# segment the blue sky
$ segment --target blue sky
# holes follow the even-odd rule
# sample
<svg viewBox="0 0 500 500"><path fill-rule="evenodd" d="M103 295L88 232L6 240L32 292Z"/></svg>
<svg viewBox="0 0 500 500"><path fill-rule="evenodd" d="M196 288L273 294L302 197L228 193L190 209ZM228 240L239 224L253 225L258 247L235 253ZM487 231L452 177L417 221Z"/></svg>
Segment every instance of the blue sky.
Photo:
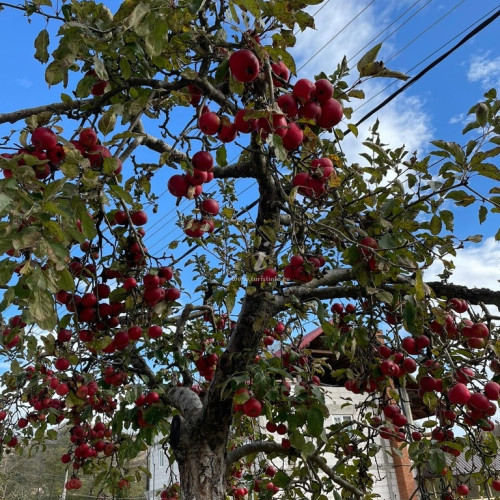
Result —
<svg viewBox="0 0 500 500"><path fill-rule="evenodd" d="M310 78L322 70L330 74L345 53L349 59L363 49L351 62L353 66L364 51L396 30L384 43L378 58L391 68L413 76L432 60L464 36L461 32L492 9L489 3L466 0L450 2L436 0L432 1L379 0L348 1L328 0L315 16L317 30L297 35L298 43L293 52L298 67L304 66L298 76ZM500 85L500 47L498 43L499 19L471 40L360 127L360 139L368 136L368 128L378 117L382 141L395 147L405 144L409 151L428 152L431 148L428 141L437 138L464 143L461 131L467 120L465 113L491 87ZM29 24L21 11L6 9L0 13L0 43L3 67L0 83L0 113L57 101L63 87L48 89L44 81L44 66L34 59L33 39L45 25L45 20L33 16ZM457 213L457 225L461 236L480 233L486 237L480 245L467 245L457 259L457 270L453 281L471 286L486 286L498 289L500 276L500 243L491 240L498 228L498 217L490 215L486 223L479 227L476 209ZM167 193L161 197L161 214L150 214L146 240L149 250L158 251L165 247L165 240L182 237L181 231L174 226L175 214L172 210L173 198ZM398 84L383 90L392 81L381 79L367 83L364 88L368 97L382 90L380 95L355 112L354 122L397 88ZM359 161L360 141L351 136L343 146L350 161ZM242 195L243 202L248 203L256 198L250 189ZM14 126L0 124L0 137L6 135ZM104 2L114 12L118 2ZM435 54L429 55L455 37L453 41ZM309 61L310 57L325 44L324 49ZM313 6L309 11L313 14L322 6ZM185 211L189 205L185 203L180 207ZM428 56L424 63L410 70ZM244 183L239 183L240 189L247 187Z"/></svg>

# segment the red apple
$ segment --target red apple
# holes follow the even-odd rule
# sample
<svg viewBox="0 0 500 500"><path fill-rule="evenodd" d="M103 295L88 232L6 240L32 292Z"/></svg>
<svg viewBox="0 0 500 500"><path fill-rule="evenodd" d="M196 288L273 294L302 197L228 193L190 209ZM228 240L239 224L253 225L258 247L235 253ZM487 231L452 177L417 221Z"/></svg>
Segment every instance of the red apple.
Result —
<svg viewBox="0 0 500 500"><path fill-rule="evenodd" d="M343 110L341 104L335 99L331 98L322 104L321 107L322 111L321 116L317 123L320 127L325 129L329 129L337 125L342 119L343 114Z"/></svg>
<svg viewBox="0 0 500 500"><path fill-rule="evenodd" d="M297 149L302 143L304 136L302 129L295 123L290 123L288 127L288 131L286 133L283 138L283 145L285 149L289 151L293 151Z"/></svg>
<svg viewBox="0 0 500 500"><path fill-rule="evenodd" d="M201 211L205 214L213 215L214 216L219 214L220 208L219 204L216 200L212 199L204 199L201 205Z"/></svg>
<svg viewBox="0 0 500 500"><path fill-rule="evenodd" d="M295 97L291 94L282 94L277 98L276 102L285 115L286 115L290 118L296 117L298 113L298 103Z"/></svg>
<svg viewBox="0 0 500 500"><path fill-rule="evenodd" d="M85 128L80 132L79 137L79 144L85 149L89 149L97 145L98 141L97 135L95 131L93 129L89 128Z"/></svg>
<svg viewBox="0 0 500 500"><path fill-rule="evenodd" d="M210 171L213 167L214 161L212 156L209 152L205 151L199 151L193 155L192 159L192 163L194 168L200 171Z"/></svg>
<svg viewBox="0 0 500 500"><path fill-rule="evenodd" d="M245 402L243 406L243 410L244 414L250 417L254 418L259 417L262 411L262 403L258 400L257 399L252 397Z"/></svg>
<svg viewBox="0 0 500 500"><path fill-rule="evenodd" d="M247 49L243 49L235 52L229 57L229 67L234 79L240 82L246 83L254 80L258 75L260 68L259 60L254 53Z"/></svg>
<svg viewBox="0 0 500 500"><path fill-rule="evenodd" d="M314 96L319 103L323 103L327 101L333 97L334 88L330 81L326 79L320 79L315 82L315 91Z"/></svg>
<svg viewBox="0 0 500 500"><path fill-rule="evenodd" d="M50 129L46 127L37 127L32 133L31 141L36 150L48 150L56 147L57 143L57 135Z"/></svg>
<svg viewBox="0 0 500 500"><path fill-rule="evenodd" d="M217 114L213 112L206 112L201 115L198 121L198 125L200 129L204 134L208 135L212 135L216 134L219 130L221 124L221 120Z"/></svg>
<svg viewBox="0 0 500 500"><path fill-rule="evenodd" d="M307 79L300 79L294 84L293 91L293 95L302 105L306 102L311 100L314 95L316 88L315 83Z"/></svg>
<svg viewBox="0 0 500 500"><path fill-rule="evenodd" d="M187 195L190 184L186 177L183 175L176 174L170 178L168 182L167 187L170 193L174 196L178 197L182 197Z"/></svg>
<svg viewBox="0 0 500 500"><path fill-rule="evenodd" d="M241 133L251 133L255 129L256 121L255 119L246 117L251 111L245 109L240 109L236 114L234 118L234 125L237 131Z"/></svg>
<svg viewBox="0 0 500 500"><path fill-rule="evenodd" d="M139 226L144 225L146 224L148 220L148 216L147 215L144 211L140 210L131 213L131 220L134 225Z"/></svg>
<svg viewBox="0 0 500 500"><path fill-rule="evenodd" d="M468 389L463 383L458 383L449 389L447 394L449 399L450 403L455 404L466 404L471 397L470 391Z"/></svg>

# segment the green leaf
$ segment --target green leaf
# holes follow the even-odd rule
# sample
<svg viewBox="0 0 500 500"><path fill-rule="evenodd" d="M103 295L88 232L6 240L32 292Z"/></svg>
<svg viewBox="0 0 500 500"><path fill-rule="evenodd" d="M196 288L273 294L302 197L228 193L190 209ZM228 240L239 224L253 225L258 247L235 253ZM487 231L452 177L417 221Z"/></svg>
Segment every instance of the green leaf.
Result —
<svg viewBox="0 0 500 500"><path fill-rule="evenodd" d="M80 221L83 235L90 240L91 240L95 237L97 233L93 219L89 215L85 206L83 203L77 202L75 208L75 212L77 217Z"/></svg>
<svg viewBox="0 0 500 500"><path fill-rule="evenodd" d="M347 126L349 130L353 133L355 137L358 137L358 130L356 126L354 124L350 123Z"/></svg>
<svg viewBox="0 0 500 500"><path fill-rule="evenodd" d="M431 234L435 235L436 237L441 231L442 227L442 223L441 219L437 215L433 215L430 222L430 228Z"/></svg>
<svg viewBox="0 0 500 500"><path fill-rule="evenodd" d="M56 327L57 321L57 317L55 313L53 296L46 290L42 290L39 288L35 288L29 300L29 311L36 320L39 326L44 329L50 330Z"/></svg>
<svg viewBox="0 0 500 500"><path fill-rule="evenodd" d="M453 231L454 225L454 217L453 212L452 212L448 210L442 210L440 213L440 217L445 226L448 231Z"/></svg>
<svg viewBox="0 0 500 500"><path fill-rule="evenodd" d="M307 28L312 28L313 30L315 26L314 17L304 11L297 11L295 17L301 31L303 31Z"/></svg>
<svg viewBox="0 0 500 500"><path fill-rule="evenodd" d="M45 78L46 82L50 85L56 85L64 80L65 74L59 62L60 61L52 61L47 67L45 73Z"/></svg>
<svg viewBox="0 0 500 500"><path fill-rule="evenodd" d="M364 99L365 97L365 92L362 90L358 89L354 89L350 91L349 91L347 95L350 97L356 98L359 99Z"/></svg>
<svg viewBox="0 0 500 500"><path fill-rule="evenodd" d="M391 304L393 301L393 296L390 292L383 290L376 293L375 296L378 300L387 304Z"/></svg>
<svg viewBox="0 0 500 500"><path fill-rule="evenodd" d="M469 241L475 243L479 243L482 241L483 237L482 235L478 234L477 235L473 235L469 236L465 239L465 241Z"/></svg>
<svg viewBox="0 0 500 500"><path fill-rule="evenodd" d="M104 135L106 135L111 132L114 128L116 124L116 116L114 112L110 109L103 114L98 123L98 127L100 132Z"/></svg>
<svg viewBox="0 0 500 500"><path fill-rule="evenodd" d="M5 194L0 192L0 212L1 212L6 208L10 206L12 202L12 198Z"/></svg>
<svg viewBox="0 0 500 500"><path fill-rule="evenodd" d="M308 411L307 416L307 429L311 436L318 437L323 430L324 426L324 417L322 411L318 408L313 407Z"/></svg>
<svg viewBox="0 0 500 500"><path fill-rule="evenodd" d="M119 63L120 68L121 72L121 77L126 80L129 80L132 74L130 64L127 58L123 57L121 57Z"/></svg>
<svg viewBox="0 0 500 500"><path fill-rule="evenodd" d="M382 42L373 47L361 57L357 64L357 68L361 76L367 66L374 62L382 46Z"/></svg>
<svg viewBox="0 0 500 500"><path fill-rule="evenodd" d="M113 184L114 185L109 185L109 190L112 191L112 194L119 199L120 199L126 203L130 204L134 203L132 197L129 192L128 192L120 186Z"/></svg>
<svg viewBox="0 0 500 500"><path fill-rule="evenodd" d="M291 433L290 436L290 441L293 447L297 448L299 450L303 450L306 445L305 437L304 436L300 431L296 430L296 431Z"/></svg>
<svg viewBox="0 0 500 500"><path fill-rule="evenodd" d="M416 330L415 326L416 316L416 309L411 301L407 301L403 310L403 318L405 326L409 333L414 333Z"/></svg>
<svg viewBox="0 0 500 500"><path fill-rule="evenodd" d="M488 163L482 163L477 165L472 168L472 171L478 172L481 175L495 180L500 181L500 169L496 165Z"/></svg>
<svg viewBox="0 0 500 500"><path fill-rule="evenodd" d="M479 221L481 225L484 221L485 221L487 216L488 210L486 207L487 206L481 205L479 209Z"/></svg>
<svg viewBox="0 0 500 500"><path fill-rule="evenodd" d="M230 72L229 87L231 92L238 95L242 95L244 91L244 83L238 81L234 79L233 75Z"/></svg>
<svg viewBox="0 0 500 500"><path fill-rule="evenodd" d="M286 488L289 484L291 481L290 477L283 472L282 470L278 470L278 471L273 478L273 484L281 488Z"/></svg>
<svg viewBox="0 0 500 500"><path fill-rule="evenodd" d="M227 165L227 151L224 145L221 145L221 146L217 148L216 155L216 161L219 166L223 167Z"/></svg>
<svg viewBox="0 0 500 500"><path fill-rule="evenodd" d="M145 15L146 16L150 11L149 6L141 2L134 9L128 19L127 26L129 28L136 28L136 27Z"/></svg>
<svg viewBox="0 0 500 500"><path fill-rule="evenodd" d="M3 259L0 263L0 285L6 285L10 280L14 271L18 264L10 259Z"/></svg>
<svg viewBox="0 0 500 500"><path fill-rule="evenodd" d="M218 66L215 73L215 80L217 83L221 83L229 73L229 61L228 59L224 59Z"/></svg>
<svg viewBox="0 0 500 500"><path fill-rule="evenodd" d="M425 289L424 285L422 272L421 270L417 270L415 278L415 298L419 301L424 299L426 294L425 293Z"/></svg>
<svg viewBox="0 0 500 500"><path fill-rule="evenodd" d="M445 199L451 199L455 201L457 205L463 206L467 206L475 202L475 197L469 194L462 190L456 190L450 192L446 194Z"/></svg>
<svg viewBox="0 0 500 500"><path fill-rule="evenodd" d="M49 35L47 30L43 29L37 36L34 42L35 50L36 48L35 54L35 58L42 63L48 62L49 56L48 50L49 40Z"/></svg>
<svg viewBox="0 0 500 500"><path fill-rule="evenodd" d="M202 8L205 3L206 0L193 0L189 5L189 11L191 14L195 14Z"/></svg>
<svg viewBox="0 0 500 500"><path fill-rule="evenodd" d="M429 452L429 464L432 471L437 474L441 473L446 465L446 460L444 452L440 449L435 448L431 448Z"/></svg>
<svg viewBox="0 0 500 500"><path fill-rule="evenodd" d="M68 269L64 268L61 272L59 276L58 283L59 288L62 290L70 291L70 292L74 291L75 287L74 279L72 275Z"/></svg>

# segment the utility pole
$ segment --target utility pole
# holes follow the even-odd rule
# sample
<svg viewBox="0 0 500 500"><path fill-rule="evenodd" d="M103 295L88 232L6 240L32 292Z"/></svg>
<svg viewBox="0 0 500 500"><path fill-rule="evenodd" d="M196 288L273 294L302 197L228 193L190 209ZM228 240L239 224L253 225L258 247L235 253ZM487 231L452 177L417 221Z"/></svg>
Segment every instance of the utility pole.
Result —
<svg viewBox="0 0 500 500"><path fill-rule="evenodd" d="M63 487L61 495L60 500L66 500L66 494L67 490L66 489L66 485L68 478L68 468L65 473Z"/></svg>

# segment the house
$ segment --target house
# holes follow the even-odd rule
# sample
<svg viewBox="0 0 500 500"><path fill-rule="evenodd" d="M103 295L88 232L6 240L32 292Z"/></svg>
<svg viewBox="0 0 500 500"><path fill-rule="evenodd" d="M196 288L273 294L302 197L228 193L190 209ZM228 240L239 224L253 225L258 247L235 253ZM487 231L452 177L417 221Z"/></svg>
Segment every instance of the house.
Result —
<svg viewBox="0 0 500 500"><path fill-rule="evenodd" d="M398 446L395 441L378 438L377 444L380 445L380 450L374 458L372 468L367 472L372 475L374 482L373 493L378 494L382 500L416 500L420 497L414 493L417 486L411 468L411 462L406 449L394 451ZM330 414L324 426L355 420L357 416L356 404L364 400L364 395L357 395L347 391L342 384L335 380L327 373L321 382L325 393L325 402ZM151 474L148 485L147 500L153 500L165 485L173 484L177 479L176 474L177 470L174 463L171 467L167 462L160 442L149 450L148 467ZM323 357L331 356L331 352L322 344L321 336L323 332L320 327L305 335L300 344L300 348L307 348L312 356ZM324 456L331 465L335 465L337 459L333 454ZM343 361L336 360L334 365L338 367ZM344 405L348 398L352 404L348 406ZM283 461L283 467L286 468L286 461Z"/></svg>

